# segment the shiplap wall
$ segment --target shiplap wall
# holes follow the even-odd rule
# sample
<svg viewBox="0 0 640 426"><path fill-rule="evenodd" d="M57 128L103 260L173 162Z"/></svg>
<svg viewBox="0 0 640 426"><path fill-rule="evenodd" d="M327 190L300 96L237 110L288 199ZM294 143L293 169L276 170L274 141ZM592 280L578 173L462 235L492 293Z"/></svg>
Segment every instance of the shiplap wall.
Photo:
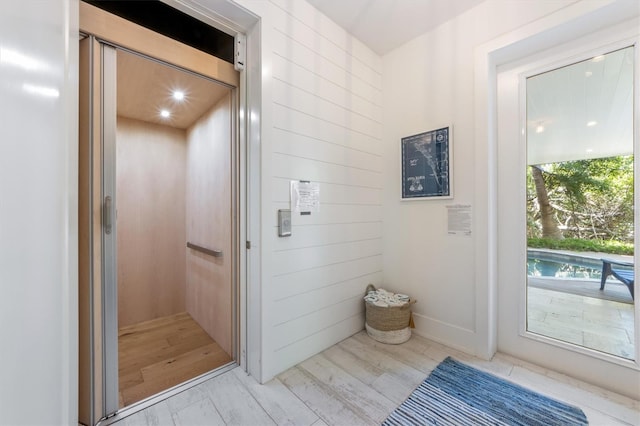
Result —
<svg viewBox="0 0 640 426"><path fill-rule="evenodd" d="M263 106L262 123L262 220L263 380L341 340L363 328L364 318L362 296L368 283L380 284L382 275L382 222L381 61L379 57L315 9L305 1L275 0L264 2L238 1L260 16L262 21ZM277 210L290 208L289 189L291 180L308 180L320 183L320 211L307 216L293 213L291 238L277 237Z"/></svg>

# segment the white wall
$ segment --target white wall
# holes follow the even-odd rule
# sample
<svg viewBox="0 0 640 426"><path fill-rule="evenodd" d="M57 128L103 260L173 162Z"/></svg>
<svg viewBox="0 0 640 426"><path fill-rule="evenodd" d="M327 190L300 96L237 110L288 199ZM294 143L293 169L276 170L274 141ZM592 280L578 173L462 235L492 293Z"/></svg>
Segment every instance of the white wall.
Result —
<svg viewBox="0 0 640 426"><path fill-rule="evenodd" d="M72 424L77 422L77 134L77 65L77 0L25 0L18 2L0 2L0 292L0 335L2 339L0 360L0 424Z"/></svg>
<svg viewBox="0 0 640 426"><path fill-rule="evenodd" d="M381 64L379 57L305 2L289 0L257 1L244 0L237 2L261 17L263 78L262 85L262 284L262 379L266 380L283 370L362 329L364 324L362 296L368 283L380 284L382 276L382 215ZM289 180L309 180L320 183L320 212L307 216L293 215L293 236L286 238L277 237L277 210L289 208Z"/></svg>
<svg viewBox="0 0 640 426"><path fill-rule="evenodd" d="M477 253L478 240L483 224L477 220L485 213L486 206L476 201L487 197L486 191L477 193L476 164L474 82L475 48L496 37L563 7L573 1L555 1L551 2L502 0L487 2L394 50L383 57L384 153L385 164L384 171L384 279L392 288L409 294L419 301L413 308L417 333L475 354L486 356L488 335L480 330L478 314L488 315L477 310L476 299L485 295L481 287L486 286L486 277L476 275L476 262L487 262L486 253ZM400 138L448 124L453 125L453 200L400 201L401 174L399 156ZM471 237L447 235L446 205L471 204L474 223Z"/></svg>

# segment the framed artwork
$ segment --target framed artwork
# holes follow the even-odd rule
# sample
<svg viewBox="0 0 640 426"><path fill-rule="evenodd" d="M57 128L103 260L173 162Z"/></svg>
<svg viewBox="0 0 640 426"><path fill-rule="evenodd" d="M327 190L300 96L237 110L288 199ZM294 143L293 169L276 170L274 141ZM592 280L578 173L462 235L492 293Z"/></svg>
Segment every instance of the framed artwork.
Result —
<svg viewBox="0 0 640 426"><path fill-rule="evenodd" d="M452 137L451 125L410 136L401 138L402 200L435 199L448 199L453 198L452 187L452 159L451 155Z"/></svg>

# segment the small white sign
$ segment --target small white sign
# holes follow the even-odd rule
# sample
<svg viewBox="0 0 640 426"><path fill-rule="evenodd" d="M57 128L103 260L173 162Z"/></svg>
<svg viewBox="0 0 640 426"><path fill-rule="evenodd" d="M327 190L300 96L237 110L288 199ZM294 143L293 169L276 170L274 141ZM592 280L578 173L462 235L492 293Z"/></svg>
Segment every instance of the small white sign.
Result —
<svg viewBox="0 0 640 426"><path fill-rule="evenodd" d="M291 198L292 210L295 212L305 213L318 212L320 203L319 198L319 184L307 181L291 181Z"/></svg>
<svg viewBox="0 0 640 426"><path fill-rule="evenodd" d="M456 235L471 236L472 228L471 204L455 204L455 205L446 205L447 211L448 224L447 235Z"/></svg>

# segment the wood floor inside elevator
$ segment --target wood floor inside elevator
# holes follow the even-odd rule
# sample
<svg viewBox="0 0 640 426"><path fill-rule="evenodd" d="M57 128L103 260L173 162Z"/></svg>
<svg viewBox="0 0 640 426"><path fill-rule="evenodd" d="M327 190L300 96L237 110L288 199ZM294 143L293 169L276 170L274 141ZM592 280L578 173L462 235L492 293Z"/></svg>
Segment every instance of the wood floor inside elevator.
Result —
<svg viewBox="0 0 640 426"><path fill-rule="evenodd" d="M127 406L231 362L232 358L208 335L187 312L177 314L120 328L118 337L119 349L119 391L120 407Z"/></svg>

